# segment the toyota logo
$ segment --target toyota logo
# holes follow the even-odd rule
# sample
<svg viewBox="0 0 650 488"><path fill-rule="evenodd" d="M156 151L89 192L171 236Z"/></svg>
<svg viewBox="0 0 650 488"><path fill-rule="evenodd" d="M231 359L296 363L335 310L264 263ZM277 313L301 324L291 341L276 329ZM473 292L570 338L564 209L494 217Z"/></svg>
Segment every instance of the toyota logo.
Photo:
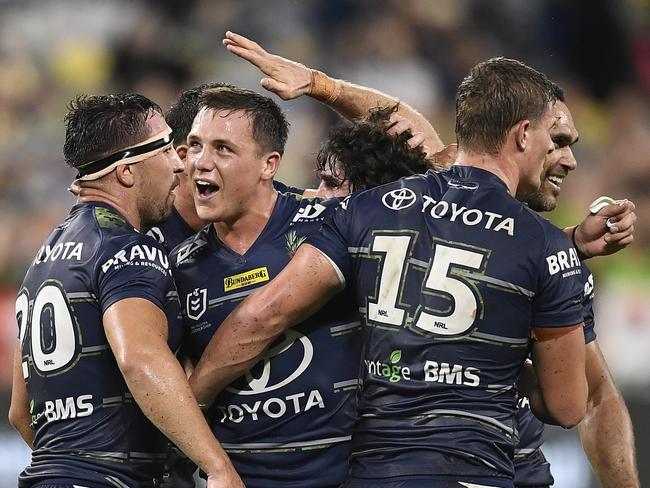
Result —
<svg viewBox="0 0 650 488"><path fill-rule="evenodd" d="M416 196L414 192L407 188L401 188L390 191L382 196L382 201L387 208L394 210L399 210L407 208L414 204L416 200Z"/></svg>
<svg viewBox="0 0 650 488"><path fill-rule="evenodd" d="M258 378L254 377L250 370L246 373L245 378L249 389L241 389L230 387L225 388L228 391L240 395L252 395L259 394L279 389L293 381L306 371L312 361L314 352L312 343L306 336L294 330L289 329L284 334L284 339L281 343L267 351L263 358L263 365L261 374ZM272 359L293 347L300 347L302 355L300 362L292 373L287 377L279 382L270 384Z"/></svg>

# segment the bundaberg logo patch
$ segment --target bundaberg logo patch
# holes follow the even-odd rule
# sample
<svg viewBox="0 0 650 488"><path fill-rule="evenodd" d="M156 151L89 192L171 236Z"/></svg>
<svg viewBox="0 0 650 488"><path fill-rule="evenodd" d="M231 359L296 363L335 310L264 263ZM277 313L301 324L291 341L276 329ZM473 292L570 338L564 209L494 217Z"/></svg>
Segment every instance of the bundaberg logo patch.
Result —
<svg viewBox="0 0 650 488"><path fill-rule="evenodd" d="M267 267L260 267L235 275L229 276L224 278L224 291L226 292L241 288L269 280L269 275Z"/></svg>

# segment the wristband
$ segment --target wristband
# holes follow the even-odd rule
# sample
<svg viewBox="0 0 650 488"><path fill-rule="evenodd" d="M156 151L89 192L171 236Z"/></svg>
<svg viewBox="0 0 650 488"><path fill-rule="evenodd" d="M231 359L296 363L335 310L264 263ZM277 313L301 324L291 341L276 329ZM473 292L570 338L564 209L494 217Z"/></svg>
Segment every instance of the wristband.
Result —
<svg viewBox="0 0 650 488"><path fill-rule="evenodd" d="M325 74L317 70L312 69L311 72L312 79L310 92L309 95L329 105L335 102L339 97L341 90L341 83L337 80L331 78Z"/></svg>
<svg viewBox="0 0 650 488"><path fill-rule="evenodd" d="M573 229L572 234L572 240L574 247L576 250L578 257L580 261L583 261L590 258L591 257L587 255L580 250L576 242L575 237L576 231L579 226L580 225L576 225Z"/></svg>

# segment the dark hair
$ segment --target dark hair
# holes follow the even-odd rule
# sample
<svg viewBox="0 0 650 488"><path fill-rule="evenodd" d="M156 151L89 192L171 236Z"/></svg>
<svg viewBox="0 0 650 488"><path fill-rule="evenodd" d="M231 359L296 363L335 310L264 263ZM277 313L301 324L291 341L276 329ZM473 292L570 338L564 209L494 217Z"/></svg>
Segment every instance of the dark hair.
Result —
<svg viewBox="0 0 650 488"><path fill-rule="evenodd" d="M459 146L478 153L486 152L493 154L499 152L509 130L519 122L526 119L535 122L546 112L548 102L555 100L554 90L551 83L546 76L521 62L516 60L499 57L490 59L476 65L459 86L456 99L456 135Z"/></svg>
<svg viewBox="0 0 650 488"><path fill-rule="evenodd" d="M186 143L187 136L191 130L194 118L198 112L200 105L200 97L205 90L224 87L229 88L235 88L234 86L224 83L215 82L211 83L205 83L184 91L180 95L176 102L165 112L165 118L168 124L173 129L173 140L175 146Z"/></svg>
<svg viewBox="0 0 650 488"><path fill-rule="evenodd" d="M113 95L97 95L93 96L83 95L78 96L69 103L67 107L68 111L64 117L64 121L66 128L64 145L63 150L65 162L72 167L77 167L81 165L109 155L112 153L147 139L150 135L146 121L154 113L162 114L161 108L154 102L139 94L115 94Z"/></svg>
<svg viewBox="0 0 650 488"><path fill-rule="evenodd" d="M551 84L551 92L554 99L558 101L565 102L565 93L562 87L554 82L550 82Z"/></svg>
<svg viewBox="0 0 650 488"><path fill-rule="evenodd" d="M422 147L411 148L407 142L413 135L407 130L396 136L386 132L391 126L389 122L390 115L397 110L398 105L390 107L372 109L367 117L359 122L336 127L330 132L328 140L322 145L317 156L317 167L319 171L329 168L335 180L327 183L334 188L340 186L347 180L355 192L395 181L402 177L426 172L432 165L432 161L428 159Z"/></svg>
<svg viewBox="0 0 650 488"><path fill-rule="evenodd" d="M284 114L280 108L271 98L263 96L253 91L228 85L204 90L200 98L200 108L205 108L213 110L242 111L250 117L252 128L252 134L259 147L263 151L276 151L283 155L288 134L289 124Z"/></svg>

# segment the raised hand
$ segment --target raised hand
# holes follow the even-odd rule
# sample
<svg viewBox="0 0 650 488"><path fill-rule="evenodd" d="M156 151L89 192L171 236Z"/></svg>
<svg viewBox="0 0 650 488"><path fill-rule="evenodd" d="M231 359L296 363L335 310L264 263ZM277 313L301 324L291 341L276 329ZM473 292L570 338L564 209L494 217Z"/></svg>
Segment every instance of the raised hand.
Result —
<svg viewBox="0 0 650 488"><path fill-rule="evenodd" d="M574 232L574 241L576 246L581 253L588 257L608 255L615 253L626 247L633 241L634 225L637 220L634 203L626 199L603 207L596 214L591 213L578 225Z"/></svg>
<svg viewBox="0 0 650 488"><path fill-rule="evenodd" d="M311 92L313 81L312 70L301 64L267 52L257 43L241 35L228 31L223 43L228 51L254 65L267 76L261 80L262 87L278 95L284 100L291 100Z"/></svg>

